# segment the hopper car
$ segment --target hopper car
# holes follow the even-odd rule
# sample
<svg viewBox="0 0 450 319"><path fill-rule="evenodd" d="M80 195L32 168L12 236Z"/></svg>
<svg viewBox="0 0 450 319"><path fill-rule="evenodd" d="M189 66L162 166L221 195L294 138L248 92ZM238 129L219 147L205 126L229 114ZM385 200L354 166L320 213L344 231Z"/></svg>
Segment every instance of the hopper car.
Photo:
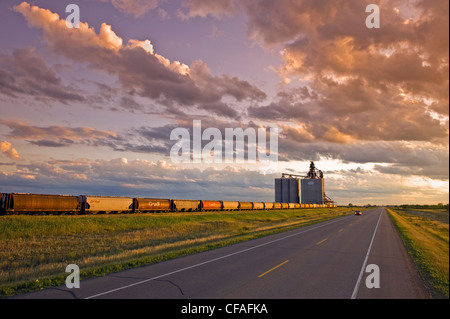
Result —
<svg viewBox="0 0 450 319"><path fill-rule="evenodd" d="M131 213L133 210L133 198L117 197L93 196L88 196L82 195L78 197L80 208L81 213L88 214L107 213Z"/></svg>
<svg viewBox="0 0 450 319"><path fill-rule="evenodd" d="M0 199L0 213L19 214L27 214L31 213L42 214L49 214L62 213L66 214L71 213L78 213L79 211L78 196L54 195L32 194L20 194L2 193Z"/></svg>
<svg viewBox="0 0 450 319"><path fill-rule="evenodd" d="M274 203L273 208L274 209L281 209L282 207L281 203Z"/></svg>
<svg viewBox="0 0 450 319"><path fill-rule="evenodd" d="M260 202L253 202L253 210L264 210L265 208L264 203Z"/></svg>
<svg viewBox="0 0 450 319"><path fill-rule="evenodd" d="M73 214L105 214L171 212L188 212L221 211L263 210L284 209L316 208L325 207L338 207L334 204L310 204L288 203L258 202L229 201L189 200L142 198L99 196L81 195L77 196L63 195L30 194L8 193L0 193L0 215L11 214L26 214L33 215L40 214L44 215Z"/></svg>
<svg viewBox="0 0 450 319"><path fill-rule="evenodd" d="M222 210L225 211L234 211L239 210L239 202L237 201L222 201Z"/></svg>
<svg viewBox="0 0 450 319"><path fill-rule="evenodd" d="M171 208L171 201L168 199L161 199L141 198L134 198L133 201L133 212L136 213L159 212L169 212Z"/></svg>
<svg viewBox="0 0 450 319"><path fill-rule="evenodd" d="M220 201L207 201L203 200L201 201L200 202L200 210L203 211L221 211L222 209L222 202Z"/></svg>
<svg viewBox="0 0 450 319"><path fill-rule="evenodd" d="M251 202L239 202L239 210L253 210L253 203Z"/></svg>
<svg viewBox="0 0 450 319"><path fill-rule="evenodd" d="M171 200L171 211L174 212L189 212L198 211L201 209L200 202L199 200Z"/></svg>

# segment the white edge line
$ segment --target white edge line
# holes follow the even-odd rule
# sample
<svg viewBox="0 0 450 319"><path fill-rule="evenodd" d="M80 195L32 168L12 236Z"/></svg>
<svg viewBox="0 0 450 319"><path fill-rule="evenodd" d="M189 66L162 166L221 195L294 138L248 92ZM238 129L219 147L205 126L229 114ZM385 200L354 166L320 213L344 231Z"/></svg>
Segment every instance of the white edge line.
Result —
<svg viewBox="0 0 450 319"><path fill-rule="evenodd" d="M366 265L371 249L377 230L381 217L383 213L383 209L382 209L376 226L374 232L364 261L362 267L356 284L354 288L353 295L352 293L351 299L356 299L357 294L359 289L360 284Z"/></svg>
<svg viewBox="0 0 450 319"><path fill-rule="evenodd" d="M233 256L239 254L261 247L283 240L292 237L305 233L319 228L324 227L342 220L348 218L349 216L344 217L335 219L331 221L309 229L287 236L278 239L245 249L223 256L219 257L200 263L187 267L154 277L131 284L110 290L97 294L83 298L84 299L91 299L118 291L123 290L135 286L158 279L167 276L187 270L201 266L210 263Z"/></svg>

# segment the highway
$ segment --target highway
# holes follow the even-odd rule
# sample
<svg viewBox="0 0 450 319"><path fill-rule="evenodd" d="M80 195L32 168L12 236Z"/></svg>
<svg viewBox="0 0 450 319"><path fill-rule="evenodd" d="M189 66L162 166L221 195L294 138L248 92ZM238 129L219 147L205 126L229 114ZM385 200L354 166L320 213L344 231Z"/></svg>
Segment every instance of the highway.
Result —
<svg viewBox="0 0 450 319"><path fill-rule="evenodd" d="M69 289L63 286L17 296L16 298L40 298L61 299L66 298L89 299L347 299L419 299L428 298L423 284L386 212L382 207L363 212L362 216L351 215L309 226L213 250L96 278L81 280L79 289ZM373 270L373 266L366 271L368 265L376 265L379 272ZM376 286L379 281L379 287L368 288L367 286Z"/></svg>

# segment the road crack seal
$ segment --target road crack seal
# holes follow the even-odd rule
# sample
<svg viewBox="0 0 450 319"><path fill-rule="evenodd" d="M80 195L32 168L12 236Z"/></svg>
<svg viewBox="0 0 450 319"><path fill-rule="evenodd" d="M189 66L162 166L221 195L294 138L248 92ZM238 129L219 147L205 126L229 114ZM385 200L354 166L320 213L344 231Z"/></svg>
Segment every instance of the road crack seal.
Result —
<svg viewBox="0 0 450 319"><path fill-rule="evenodd" d="M170 280L155 279L154 281L164 282L168 282L170 284L174 286L178 289L182 296L183 295L184 295L182 288L178 285Z"/></svg>

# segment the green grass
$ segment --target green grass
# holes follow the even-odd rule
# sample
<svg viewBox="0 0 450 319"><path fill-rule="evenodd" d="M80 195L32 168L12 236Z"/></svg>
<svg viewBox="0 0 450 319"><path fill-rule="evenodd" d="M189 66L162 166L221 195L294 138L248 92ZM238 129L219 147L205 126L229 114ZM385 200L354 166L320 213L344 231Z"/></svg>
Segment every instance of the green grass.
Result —
<svg viewBox="0 0 450 319"><path fill-rule="evenodd" d="M448 210L399 209L397 209L388 209L389 214L395 226L397 227L409 253L417 266L422 277L431 288L435 297L449 297L449 233Z"/></svg>
<svg viewBox="0 0 450 319"><path fill-rule="evenodd" d="M353 213L355 208L339 208L261 211L184 213L166 214L60 216L0 216L0 296L4 297L28 291L64 284L66 276L65 269L68 264L77 264L80 268L82 279L158 262L263 236L270 234L304 226Z"/></svg>

